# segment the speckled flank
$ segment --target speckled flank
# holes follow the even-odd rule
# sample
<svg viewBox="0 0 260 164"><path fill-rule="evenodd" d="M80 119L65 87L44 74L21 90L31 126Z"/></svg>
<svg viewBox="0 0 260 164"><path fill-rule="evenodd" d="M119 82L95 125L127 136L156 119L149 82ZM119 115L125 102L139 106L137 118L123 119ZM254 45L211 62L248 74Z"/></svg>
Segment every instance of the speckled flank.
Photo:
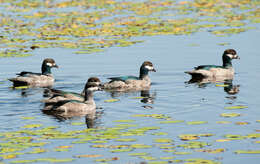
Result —
<svg viewBox="0 0 260 164"><path fill-rule="evenodd" d="M115 90L122 91L126 90L124 91L131 90L138 90L149 89L151 84L151 81L149 77L148 76L142 80L132 80L120 81L116 81L105 83L104 84L104 88L108 90Z"/></svg>
<svg viewBox="0 0 260 164"><path fill-rule="evenodd" d="M149 79L148 72L151 71L156 71L154 68L152 63L148 61L144 61L140 68L139 79L138 77L130 76L126 76L111 78L109 79L113 79L110 82L104 83L104 88L107 90L113 91L114 90L118 91L122 91L141 90L145 90L150 88L151 82L150 77Z"/></svg>
<svg viewBox="0 0 260 164"><path fill-rule="evenodd" d="M32 75L34 74L30 75L26 76L28 77L18 76L19 77L8 79L14 83L12 84L16 87L17 86L21 86L25 85L37 87L44 87L51 86L53 85L55 80L53 76L51 75Z"/></svg>
<svg viewBox="0 0 260 164"><path fill-rule="evenodd" d="M54 112L58 112L60 116L61 115L65 117L67 115L68 117L72 115L76 116L77 115L85 115L89 113L90 112L94 112L96 108L96 106L95 102L93 98L93 92L98 91L96 90L101 90L100 81L97 77L94 81L93 77L92 79L89 79L85 86L84 91L85 95L81 97L80 95L76 96L75 92L74 94L68 92L67 93L62 95L54 96L46 100L44 100L45 104L45 108L42 110L45 112L51 111ZM61 93L62 93L62 91L56 90L56 94Z"/></svg>
<svg viewBox="0 0 260 164"><path fill-rule="evenodd" d="M207 78L213 79L220 78L220 79L223 77L227 79L233 79L234 74L234 70L231 63L232 59L239 59L238 55L237 55L235 50L231 49L226 49L228 50L225 50L222 57L223 63L223 65L222 66L210 65L204 65L196 67L195 68L194 70L185 72L191 75L193 79L198 78L196 79Z"/></svg>
<svg viewBox="0 0 260 164"><path fill-rule="evenodd" d="M25 86L23 85L34 87L46 87L51 86L53 85L55 80L51 73L51 68L55 67L58 68L58 67L53 59L49 58L45 59L44 60L41 68L42 72L41 73L37 73L22 71L24 72L19 73L17 77L9 79L13 84L14 87L19 86Z"/></svg>

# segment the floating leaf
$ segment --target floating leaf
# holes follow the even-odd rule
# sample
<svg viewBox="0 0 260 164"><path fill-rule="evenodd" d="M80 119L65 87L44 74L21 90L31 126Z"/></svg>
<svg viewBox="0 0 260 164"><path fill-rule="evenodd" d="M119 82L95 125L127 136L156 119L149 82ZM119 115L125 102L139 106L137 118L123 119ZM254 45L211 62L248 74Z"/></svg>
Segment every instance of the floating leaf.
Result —
<svg viewBox="0 0 260 164"><path fill-rule="evenodd" d="M238 105L240 106L235 106L225 107L225 109L241 109L248 108L248 106Z"/></svg>
<svg viewBox="0 0 260 164"><path fill-rule="evenodd" d="M108 145L104 145L101 144L97 145L93 145L90 147L97 148L104 148L108 147Z"/></svg>
<svg viewBox="0 0 260 164"><path fill-rule="evenodd" d="M152 133L152 135L159 135L157 136L162 135L168 135L168 133L162 132L155 132L157 133Z"/></svg>
<svg viewBox="0 0 260 164"><path fill-rule="evenodd" d="M91 143L107 143L109 141L103 140L94 140L96 141L91 141Z"/></svg>
<svg viewBox="0 0 260 164"><path fill-rule="evenodd" d="M66 149L74 147L72 146L68 145L70 146L61 146L55 147L61 149Z"/></svg>
<svg viewBox="0 0 260 164"><path fill-rule="evenodd" d="M197 125L209 123L206 121L191 121L186 123L189 125Z"/></svg>
<svg viewBox="0 0 260 164"><path fill-rule="evenodd" d="M192 154L190 152L172 152L176 155L185 155Z"/></svg>
<svg viewBox="0 0 260 164"><path fill-rule="evenodd" d="M28 120L35 119L35 117L21 117L21 119Z"/></svg>
<svg viewBox="0 0 260 164"><path fill-rule="evenodd" d="M104 155L96 154L86 154L84 155L75 155L76 158L94 158L101 157Z"/></svg>
<svg viewBox="0 0 260 164"><path fill-rule="evenodd" d="M124 152L128 152L134 150L131 148L127 148L129 149L116 149L110 150L110 152L115 153Z"/></svg>
<svg viewBox="0 0 260 164"><path fill-rule="evenodd" d="M160 157L160 159L165 160L170 160L176 158L174 157Z"/></svg>
<svg viewBox="0 0 260 164"><path fill-rule="evenodd" d="M166 121L161 121L158 123L163 124L171 124L184 122L184 120L168 120Z"/></svg>
<svg viewBox="0 0 260 164"><path fill-rule="evenodd" d="M151 148L152 146L151 145L139 144L134 144L129 146L131 146L131 148L142 149L147 148Z"/></svg>
<svg viewBox="0 0 260 164"><path fill-rule="evenodd" d="M125 123L130 123L135 121L133 120L116 120L112 122Z"/></svg>
<svg viewBox="0 0 260 164"><path fill-rule="evenodd" d="M237 154L260 154L260 150L238 150L234 152Z"/></svg>
<svg viewBox="0 0 260 164"><path fill-rule="evenodd" d="M129 145L113 145L109 146L109 148L118 149L125 148L129 148L131 146Z"/></svg>
<svg viewBox="0 0 260 164"><path fill-rule="evenodd" d="M145 152L146 153L133 153L127 154L130 156L147 156L149 154Z"/></svg>
<svg viewBox="0 0 260 164"><path fill-rule="evenodd" d="M16 164L21 163L32 163L37 161L35 160L19 160L15 161L11 161L10 163Z"/></svg>
<svg viewBox="0 0 260 164"><path fill-rule="evenodd" d="M216 84L216 87L228 87L230 85L226 85L224 84L225 85L217 84Z"/></svg>
<svg viewBox="0 0 260 164"><path fill-rule="evenodd" d="M215 123L222 124L229 124L233 122L228 121L218 121Z"/></svg>
<svg viewBox="0 0 260 164"><path fill-rule="evenodd" d="M131 99L142 99L147 97L134 97Z"/></svg>
<svg viewBox="0 0 260 164"><path fill-rule="evenodd" d="M139 156L139 158L141 158L145 160L151 161L152 160L156 160L156 158L151 156Z"/></svg>
<svg viewBox="0 0 260 164"><path fill-rule="evenodd" d="M251 133L253 134L249 134L246 136L244 137L255 139L256 138L260 138L260 133Z"/></svg>
<svg viewBox="0 0 260 164"><path fill-rule="evenodd" d="M36 154L43 153L47 151L46 149L39 148L35 148L31 151L26 153L31 154Z"/></svg>
<svg viewBox="0 0 260 164"><path fill-rule="evenodd" d="M137 114L135 115L131 115L134 117L150 117L158 119L167 119L171 117L161 114Z"/></svg>
<svg viewBox="0 0 260 164"><path fill-rule="evenodd" d="M222 117L237 117L241 115L238 113L223 113L219 115Z"/></svg>
<svg viewBox="0 0 260 164"><path fill-rule="evenodd" d="M230 140L237 140L244 139L244 137L240 135L226 134L228 135L225 135L226 138Z"/></svg>
<svg viewBox="0 0 260 164"><path fill-rule="evenodd" d="M68 149L56 148L58 149L54 149L54 151L59 152L66 152L70 150Z"/></svg>
<svg viewBox="0 0 260 164"><path fill-rule="evenodd" d="M196 140L200 138L198 137L200 136L191 134L187 134L185 135L179 135L179 138L182 140L186 141L191 140Z"/></svg>
<svg viewBox="0 0 260 164"><path fill-rule="evenodd" d="M70 124L76 126L84 125L87 123L82 122L74 122Z"/></svg>
<svg viewBox="0 0 260 164"><path fill-rule="evenodd" d="M112 161L119 160L119 157L112 157L112 158L98 159L94 160L97 162L107 162Z"/></svg>
<svg viewBox="0 0 260 164"><path fill-rule="evenodd" d="M198 163L199 164L205 164L203 163L208 164L219 164L219 162L215 162L211 160L208 160L199 158L196 158L192 159L187 159L185 160L187 164L197 163L196 164Z"/></svg>
<svg viewBox="0 0 260 164"><path fill-rule="evenodd" d="M218 45L222 46L226 46L231 44L229 43L218 43Z"/></svg>
<svg viewBox="0 0 260 164"><path fill-rule="evenodd" d="M152 140L157 143L170 143L174 141L172 139L162 138L159 138Z"/></svg>
<svg viewBox="0 0 260 164"><path fill-rule="evenodd" d="M15 154L9 154L5 155L1 155L2 158L5 159L12 159L17 157L17 155Z"/></svg>
<svg viewBox="0 0 260 164"><path fill-rule="evenodd" d="M42 126L42 124L28 124L30 125L26 125L21 128L38 128Z"/></svg>
<svg viewBox="0 0 260 164"><path fill-rule="evenodd" d="M248 122L237 122L234 124L239 125L248 125L250 123Z"/></svg>
<svg viewBox="0 0 260 164"><path fill-rule="evenodd" d="M133 142L137 140L138 139L128 138L118 138L120 139L115 139L115 141L124 142Z"/></svg>
<svg viewBox="0 0 260 164"><path fill-rule="evenodd" d="M17 87L12 87L15 89L28 89L30 87L28 86L21 86Z"/></svg>
<svg viewBox="0 0 260 164"><path fill-rule="evenodd" d="M109 103L120 101L119 100L119 99L110 99L108 100L103 101Z"/></svg>
<svg viewBox="0 0 260 164"><path fill-rule="evenodd" d="M185 144L179 145L177 146L180 147L187 149L197 149L202 148L206 146L211 145L209 143L196 141L191 141L187 142Z"/></svg>
<svg viewBox="0 0 260 164"><path fill-rule="evenodd" d="M227 151L225 149L221 148L217 149L200 149L195 151L199 152L203 152L216 154L217 153L221 153Z"/></svg>
<svg viewBox="0 0 260 164"><path fill-rule="evenodd" d="M231 139L220 139L216 140L216 142L224 142L231 141Z"/></svg>

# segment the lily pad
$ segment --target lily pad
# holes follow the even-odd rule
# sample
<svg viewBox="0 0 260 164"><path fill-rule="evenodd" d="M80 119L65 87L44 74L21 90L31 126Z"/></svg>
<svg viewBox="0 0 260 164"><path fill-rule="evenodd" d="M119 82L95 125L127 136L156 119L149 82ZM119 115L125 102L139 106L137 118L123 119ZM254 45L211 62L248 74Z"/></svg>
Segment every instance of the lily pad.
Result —
<svg viewBox="0 0 260 164"><path fill-rule="evenodd" d="M192 122L187 122L188 125L197 125L209 123L206 121L190 121Z"/></svg>
<svg viewBox="0 0 260 164"><path fill-rule="evenodd" d="M234 152L237 154L260 154L260 150L238 150Z"/></svg>
<svg viewBox="0 0 260 164"><path fill-rule="evenodd" d="M222 117L237 117L241 115L240 113L223 113L219 115Z"/></svg>
<svg viewBox="0 0 260 164"><path fill-rule="evenodd" d="M238 105L240 106L235 106L225 107L225 109L241 109L248 108L248 106Z"/></svg>
<svg viewBox="0 0 260 164"><path fill-rule="evenodd" d="M103 102L110 103L119 101L119 99L108 99L110 100L106 100Z"/></svg>

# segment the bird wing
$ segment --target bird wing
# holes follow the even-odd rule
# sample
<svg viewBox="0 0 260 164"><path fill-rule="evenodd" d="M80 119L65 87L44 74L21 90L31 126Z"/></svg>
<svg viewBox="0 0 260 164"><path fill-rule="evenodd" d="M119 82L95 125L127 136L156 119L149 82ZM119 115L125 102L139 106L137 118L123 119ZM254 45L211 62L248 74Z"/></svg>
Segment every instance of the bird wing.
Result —
<svg viewBox="0 0 260 164"><path fill-rule="evenodd" d="M122 76L118 77L112 77L107 79L110 79L112 81L120 81L133 80L139 80L139 78L135 76Z"/></svg>

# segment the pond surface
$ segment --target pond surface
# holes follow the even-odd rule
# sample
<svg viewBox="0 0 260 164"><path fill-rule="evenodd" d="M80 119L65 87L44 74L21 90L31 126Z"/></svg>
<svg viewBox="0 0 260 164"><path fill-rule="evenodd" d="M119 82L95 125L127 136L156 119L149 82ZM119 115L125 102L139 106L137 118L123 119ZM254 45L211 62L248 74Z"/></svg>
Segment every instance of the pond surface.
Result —
<svg viewBox="0 0 260 164"><path fill-rule="evenodd" d="M227 37L219 37L203 32L188 36L165 36L139 37L146 42L127 47L110 48L105 52L93 54L75 55L71 49L52 48L35 50L33 56L22 58L1 58L0 89L0 131L3 133L20 131L18 136L29 136L33 138L31 142L47 142L44 146L36 147L30 147L16 151L10 151L1 155L22 152L11 159L3 159L4 164L17 161L46 163L47 158L67 159L70 163L101 163L103 159L110 163L127 163L154 162L169 163L166 161L184 163L194 159L212 160L204 162L235 163L245 163L256 164L260 162L259 150L260 124L259 96L260 91L259 84L260 57L259 52L259 24L257 29ZM148 60L153 63L157 72L150 74L153 84L148 94L149 99L143 97L140 92L113 94L106 92L95 92L95 98L97 106L97 119L90 125L98 129L102 132L90 132L94 137L108 129L116 129L117 133L111 133L110 137L114 135L118 138L101 139L97 138L85 142L79 142L83 135L87 135L89 132L82 133L87 128L84 116L66 120L62 120L42 113L43 103L43 89L37 88L23 90L10 88L12 84L5 79L15 76L15 73L22 71L40 71L41 61L48 57L54 58L60 68L52 70L56 79L55 88L71 91L81 92L87 79L92 76L97 76L105 83L108 77L123 75L137 75L143 61ZM222 64L221 58L223 51L228 48L232 48L236 50L241 59L233 61L233 65L236 71L235 77L231 84L227 85L222 83L210 83L203 85L185 83L191 78L183 72L189 70L195 66L203 64ZM49 138L41 134L27 134L20 130L28 130L34 131L51 126L61 133L72 132L71 137ZM241 116L233 117L221 117L222 113L237 113ZM236 87L237 93L232 94L228 93L230 87ZM5 135L0 143L12 140ZM241 109L226 109L234 106L246 107ZM120 99L115 102L104 102L111 99ZM122 138L134 139L123 143ZM43 152L32 151L40 147ZM26 125L34 125L35 128L26 128ZM231 43L221 47L219 43ZM78 155L97 155L93 157L82 156ZM146 144L139 147L133 144ZM148 153L146 154L131 154L132 153ZM2 143L0 150L4 148ZM122 150L126 152L116 152Z"/></svg>

